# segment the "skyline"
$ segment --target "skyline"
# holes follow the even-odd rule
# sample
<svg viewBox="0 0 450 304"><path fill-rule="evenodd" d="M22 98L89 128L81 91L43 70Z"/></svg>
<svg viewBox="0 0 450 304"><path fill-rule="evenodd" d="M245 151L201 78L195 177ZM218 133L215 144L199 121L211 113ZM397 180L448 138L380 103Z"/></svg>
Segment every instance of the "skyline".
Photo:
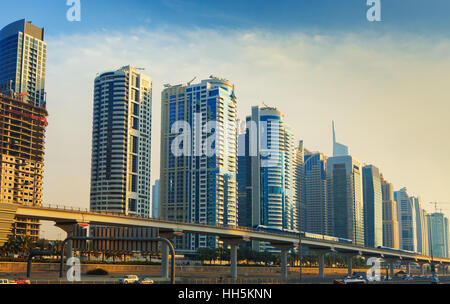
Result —
<svg viewBox="0 0 450 304"><path fill-rule="evenodd" d="M85 208L89 206L89 184L93 90L92 82L97 73L130 64L144 68L154 82L154 96L152 139L152 185L159 176L160 93L164 83L176 84L186 82L194 77L205 78L211 74L226 78L236 84L238 117L244 119L250 112L251 106L265 103L276 106L286 114L286 122L290 124L297 140L303 139L306 148L332 156L331 121L335 120L338 141L350 147L351 154L365 163L377 166L386 179L394 184L395 190L406 187L411 195L421 195L426 211L434 211L430 201L447 202L449 195L447 173L450 168L450 161L434 157L442 149L450 148L450 143L445 131L450 129L450 123L444 119L449 110L445 79L449 79L450 55L450 42L444 30L426 37L393 27L392 32L387 29L391 24L383 24L379 33L374 23L356 30L341 26L337 32L328 24L324 23L317 32L309 32L295 27L285 32L278 30L264 31L264 27L241 27L209 28L203 24L192 29L180 29L177 24L170 25L153 22L114 28L111 23L102 25L114 31L102 30L97 26L87 29L93 23L85 17L78 25L61 20L63 26L51 27L52 21L43 21L22 15L14 19L26 18L45 28L48 47L46 90L48 95L49 126L47 130L44 176L44 202L78 206ZM389 16L389 6L383 5L383 20ZM61 5L61 19L65 18L66 7L64 1ZM363 6L360 21L366 25ZM209 66L217 65L217 71L211 71ZM390 108L390 112L384 114L383 108ZM80 126L80 118L87 123ZM7 19L0 27L13 20ZM381 120L386 126L377 125ZM293 103L300 104L291 109Z"/></svg>

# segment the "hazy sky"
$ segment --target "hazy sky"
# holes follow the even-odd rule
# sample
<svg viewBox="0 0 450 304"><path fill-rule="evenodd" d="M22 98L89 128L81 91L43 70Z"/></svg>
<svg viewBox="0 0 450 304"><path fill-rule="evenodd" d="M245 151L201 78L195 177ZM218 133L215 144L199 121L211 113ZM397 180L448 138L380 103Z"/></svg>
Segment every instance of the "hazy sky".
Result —
<svg viewBox="0 0 450 304"><path fill-rule="evenodd" d="M382 0L382 23L369 23L366 18L365 0L333 1L230 1L225 2L176 0L154 1L82 1L82 22L68 22L65 18L67 7L64 0L9 1L0 13L0 27L23 17L45 28L48 47L46 88L49 125L47 129L44 186L44 203L89 207L90 165L93 93L93 82L97 73L130 64L143 68L153 81L152 181L159 177L160 94L164 83L176 84L189 81L195 76L200 80L212 74L229 79L235 84L240 118L250 113L251 106L264 103L279 107L298 139L303 139L308 149L321 151L328 155L332 153L331 120L335 119L337 140L349 146L350 153L365 163L378 166L383 174L396 188L407 187L411 195L421 195L427 210L431 211L430 201L450 201L449 173L450 163L447 153L450 147L449 134L450 26L448 1ZM44 224L46 236L55 236L55 230Z"/></svg>

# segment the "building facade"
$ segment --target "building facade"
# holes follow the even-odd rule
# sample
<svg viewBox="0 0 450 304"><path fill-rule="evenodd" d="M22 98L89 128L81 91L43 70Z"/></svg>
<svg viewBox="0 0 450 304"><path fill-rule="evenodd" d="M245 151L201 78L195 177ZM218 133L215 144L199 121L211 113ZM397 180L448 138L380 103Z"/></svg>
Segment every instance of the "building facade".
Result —
<svg viewBox="0 0 450 304"><path fill-rule="evenodd" d="M448 220L443 213L436 212L428 215L427 216L428 231L429 247L429 252L430 256L435 257L449 257L449 253L448 250L449 246L448 241Z"/></svg>
<svg viewBox="0 0 450 304"><path fill-rule="evenodd" d="M425 224L426 220L424 217L424 211L422 208L422 202L420 197L410 197L411 202L414 207L415 211L416 219L416 231L417 247L417 251L423 254L426 254L428 250L427 249L427 236L428 234L425 229Z"/></svg>
<svg viewBox="0 0 450 304"><path fill-rule="evenodd" d="M24 99L40 107L45 107L46 103L45 81L47 45L44 41L44 29L37 27L24 19L12 23L4 27L0 32L0 89L4 92L11 90L17 93L25 93Z"/></svg>
<svg viewBox="0 0 450 304"><path fill-rule="evenodd" d="M417 235L416 216L415 207L410 199L406 188L402 188L401 190L394 192L394 198L397 203L397 214L399 226L399 239L400 249L410 251L417 252Z"/></svg>
<svg viewBox="0 0 450 304"><path fill-rule="evenodd" d="M48 114L45 108L37 106L25 100L18 94L10 92L9 96L0 94L0 195L1 203L19 204L33 206L40 206L42 202L42 191L44 156L44 149L45 131L47 124L46 118ZM28 236L37 241L39 237L40 225L39 221L35 219L23 217L16 217L13 226L12 233L15 235Z"/></svg>
<svg viewBox="0 0 450 304"><path fill-rule="evenodd" d="M399 240L399 228L397 214L397 204L394 198L394 185L385 180L381 175L382 192L383 208L383 246L386 247L396 249L400 249Z"/></svg>
<svg viewBox="0 0 450 304"><path fill-rule="evenodd" d="M154 218L159 218L160 216L160 180L156 180L154 185L152 187L152 196L151 217Z"/></svg>
<svg viewBox="0 0 450 304"><path fill-rule="evenodd" d="M244 211L247 217L240 222L245 226L250 227L264 226L279 229L298 230L299 226L297 206L299 202L296 195L300 195L297 186L297 173L301 173L296 169L302 166L302 150L294 150L294 137L289 127L284 121L284 114L274 107L252 107L252 114L246 118L245 150L249 153L238 164L242 166L238 170L238 179L241 183L238 188L245 192L239 195L239 209ZM269 244L255 242L254 250L267 251L274 251Z"/></svg>
<svg viewBox="0 0 450 304"><path fill-rule="evenodd" d="M91 177L90 205L92 211L104 211L115 212L127 215L137 215L148 217L150 213L150 173L152 86L151 78L145 75L132 66L125 66L118 70L103 73L95 78L94 89L94 112L93 123Z"/></svg>
<svg viewBox="0 0 450 304"><path fill-rule="evenodd" d="M305 206L306 220L306 226L305 231L312 233L327 235L328 233L328 220L327 197L327 185L326 174L327 158L323 153L317 152L305 152L304 161L303 202Z"/></svg>
<svg viewBox="0 0 450 304"><path fill-rule="evenodd" d="M307 225L307 210L304 196L305 178L305 169L304 165L305 157L305 153L308 150L305 150L303 140L300 140L294 150L294 188L295 192L294 194L297 213L296 217L297 219L294 229L300 231L306 231Z"/></svg>
<svg viewBox="0 0 450 304"><path fill-rule="evenodd" d="M348 146L342 144L337 142L336 140L335 129L334 120L332 123L333 142L333 155L334 157L339 156L347 156L349 155Z"/></svg>
<svg viewBox="0 0 450 304"><path fill-rule="evenodd" d="M327 159L327 170L326 174L327 184L328 231L329 235L352 240L354 244L364 246L364 222L363 199L362 176L362 167L360 162L352 156L335 156Z"/></svg>
<svg viewBox="0 0 450 304"><path fill-rule="evenodd" d="M378 168L372 165L363 166L362 174L363 172L363 190L364 212L364 225L365 245L369 247L377 247L383 245L383 209L382 194L380 173Z"/></svg>
<svg viewBox="0 0 450 304"><path fill-rule="evenodd" d="M227 80L212 76L198 84L178 85L174 86L166 85L161 97L162 102L161 121L161 153L160 178L161 218L171 220L212 225L237 225L237 137L236 124L237 120L236 101L233 84ZM175 243L178 249L193 251L202 247L216 248L219 244L219 240L214 237L187 234L176 238Z"/></svg>

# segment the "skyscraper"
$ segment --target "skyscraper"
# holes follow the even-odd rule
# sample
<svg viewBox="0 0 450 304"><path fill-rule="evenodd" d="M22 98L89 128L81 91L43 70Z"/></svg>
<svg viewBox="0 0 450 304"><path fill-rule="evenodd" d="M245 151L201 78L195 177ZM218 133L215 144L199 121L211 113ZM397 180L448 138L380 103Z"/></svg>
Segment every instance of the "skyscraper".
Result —
<svg viewBox="0 0 450 304"><path fill-rule="evenodd" d="M303 198L303 204L305 205L306 219L306 226L305 231L312 233L327 235L328 233L327 229L328 221L327 198L327 191L326 170L327 158L323 153L317 152L312 152L306 151L304 157L304 169Z"/></svg>
<svg viewBox="0 0 450 304"><path fill-rule="evenodd" d="M448 257L448 219L441 213L436 212L431 214L427 215L428 232L429 244L429 252L431 256L438 257Z"/></svg>
<svg viewBox="0 0 450 304"><path fill-rule="evenodd" d="M383 246L395 249L400 249L399 240L399 228L397 214L397 204L394 198L394 188L392 184L387 181L381 176L382 191L383 207Z"/></svg>
<svg viewBox="0 0 450 304"><path fill-rule="evenodd" d="M399 226L399 239L400 249L411 251L417 251L417 232L415 208L411 200L410 199L406 188L402 188L401 190L394 192L394 198L397 203L397 215Z"/></svg>
<svg viewBox="0 0 450 304"><path fill-rule="evenodd" d="M364 223L363 200L362 177L362 170L361 163L356 159L351 156L337 156L328 158L326 175L327 181L327 197L328 219L328 233L331 235L352 240L354 244L364 246Z"/></svg>
<svg viewBox="0 0 450 304"><path fill-rule="evenodd" d="M152 83L150 78L131 66L125 66L116 71L105 72L95 78L94 89L94 101L92 147L91 180L90 205L92 211L105 211L116 212L128 215L139 215L148 217L150 210L150 168L151 134Z"/></svg>
<svg viewBox="0 0 450 304"><path fill-rule="evenodd" d="M304 193L305 179L304 181L305 173L304 162L305 154L305 150L303 140L300 140L295 148L294 153L294 185L295 192L294 194L297 213L296 218L297 218L297 222L294 229L301 231L306 231L307 223L307 211L305 202Z"/></svg>
<svg viewBox="0 0 450 304"><path fill-rule="evenodd" d="M364 209L364 227L365 245L371 247L383 246L383 221L382 210L383 212L381 182L379 169L373 165L363 166L363 187Z"/></svg>
<svg viewBox="0 0 450 304"><path fill-rule="evenodd" d="M237 212L236 181L237 165L236 98L234 92L234 85L227 80L212 76L198 84L177 85L173 86L167 85L162 94L160 187L161 207L161 218L165 219L213 225L228 225L233 226L237 224ZM177 249L193 250L204 247L216 248L218 244L218 238L188 234L175 239Z"/></svg>
<svg viewBox="0 0 450 304"><path fill-rule="evenodd" d="M422 254L427 256L431 255L429 253L429 242L428 227L427 212L423 209L421 209L422 217Z"/></svg>
<svg viewBox="0 0 450 304"><path fill-rule="evenodd" d="M154 185L152 187L152 197L151 216L153 218L159 218L160 216L160 180L156 180Z"/></svg>
<svg viewBox="0 0 450 304"><path fill-rule="evenodd" d="M339 156L345 156L349 155L348 147L347 146L337 142L336 139L334 122L333 120L332 124L333 142L333 155L334 157Z"/></svg>
<svg viewBox="0 0 450 304"><path fill-rule="evenodd" d="M421 253L425 253L426 251L426 239L424 235L424 227L425 225L424 212L422 208L421 198L419 197L410 197L411 202L415 209L416 221L416 231L417 247L417 251Z"/></svg>
<svg viewBox="0 0 450 304"><path fill-rule="evenodd" d="M37 106L45 107L46 103L45 84L45 78L47 49L47 45L44 41L44 29L37 27L24 19L12 23L4 27L0 32L0 88L5 92L11 90L17 93L26 93L25 100L28 100Z"/></svg>
<svg viewBox="0 0 450 304"><path fill-rule="evenodd" d="M239 150L246 151L245 160L241 159L239 163L242 167L238 168L239 180L243 182L238 188L245 193L239 195L239 210L244 210L248 219L240 222L246 226L255 227L260 225L293 230L298 228L296 169L296 165L302 166L295 158L294 139L289 127L284 120L284 116L278 109L270 107L252 107L252 114L246 119L245 150L241 146ZM252 246L256 250L273 250L268 244L263 243Z"/></svg>
<svg viewBox="0 0 450 304"><path fill-rule="evenodd" d="M44 158L44 147L45 131L47 124L47 112L45 108L36 106L26 101L15 93L8 95L0 94L0 202L5 203L18 204L32 206L40 206L42 202L42 190ZM36 218L20 217L16 217L13 226L12 232L14 235L29 236L35 241L39 239L40 223Z"/></svg>

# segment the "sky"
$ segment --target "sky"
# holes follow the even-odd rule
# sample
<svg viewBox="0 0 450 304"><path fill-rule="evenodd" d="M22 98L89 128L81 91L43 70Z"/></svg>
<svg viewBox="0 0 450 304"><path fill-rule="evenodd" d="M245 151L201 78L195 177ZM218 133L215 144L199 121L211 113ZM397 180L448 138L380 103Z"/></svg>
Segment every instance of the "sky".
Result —
<svg viewBox="0 0 450 304"><path fill-rule="evenodd" d="M366 18L368 7L365 0L299 0L259 1L253 0L205 1L173 0L131 1L81 0L81 22L68 22L66 0L2 0L0 28L16 20L24 18L45 29L45 40L48 45L46 84L48 117L44 180L44 203L89 208L90 166L93 95L93 82L96 74L130 64L142 68L153 80L152 182L159 177L160 93L165 83L185 83L193 78L204 79L212 74L231 80L236 86L239 118L243 118L250 113L251 106L266 104L276 106L283 112L297 139L303 139L307 149L332 154L331 120L335 120L337 141L349 146L350 153L364 163L379 167L385 178L393 183L396 189L407 187L409 194L421 196L426 210L433 211L432 201L450 202L449 176L450 161L447 155L450 148L449 132L450 26L450 2L445 0L381 0L381 22L368 22ZM47 223L43 226L44 236L55 237L58 232ZM450 213L450 204L443 206L444 212Z"/></svg>

